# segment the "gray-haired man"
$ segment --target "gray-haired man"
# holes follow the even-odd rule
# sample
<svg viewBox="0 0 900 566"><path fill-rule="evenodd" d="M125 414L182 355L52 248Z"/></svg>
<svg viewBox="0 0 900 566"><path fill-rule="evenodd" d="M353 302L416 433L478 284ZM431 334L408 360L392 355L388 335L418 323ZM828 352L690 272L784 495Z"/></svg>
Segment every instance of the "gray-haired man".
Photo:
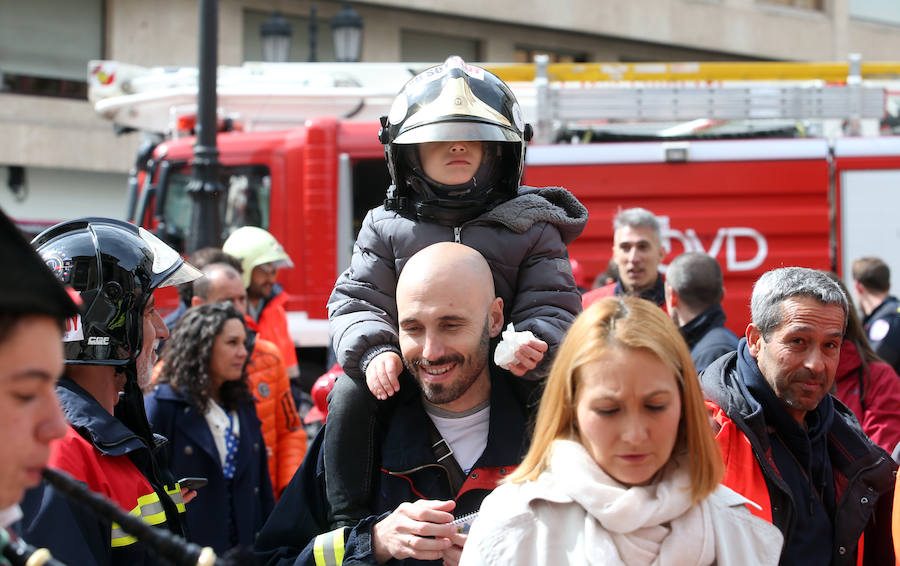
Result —
<svg viewBox="0 0 900 566"><path fill-rule="evenodd" d="M829 394L834 381L849 307L845 294L823 272L791 266L767 272L755 283L751 303L752 320L736 352L716 360L700 377L707 398L714 403L712 416L718 428L717 436L726 464L725 484L762 506L755 513L772 521L785 536L781 565L857 564L857 553L864 552L864 564L894 564L890 527L895 466L890 457L863 434L852 412Z"/></svg>
<svg viewBox="0 0 900 566"><path fill-rule="evenodd" d="M666 253L662 244L660 224L654 214L648 210L641 208L630 208L619 212L613 220L614 233L613 252L613 259L617 267L619 278L617 282L598 288L583 295L582 302L584 309L601 297L625 295L641 297L662 306L664 302L663 280L659 272L659 266Z"/></svg>

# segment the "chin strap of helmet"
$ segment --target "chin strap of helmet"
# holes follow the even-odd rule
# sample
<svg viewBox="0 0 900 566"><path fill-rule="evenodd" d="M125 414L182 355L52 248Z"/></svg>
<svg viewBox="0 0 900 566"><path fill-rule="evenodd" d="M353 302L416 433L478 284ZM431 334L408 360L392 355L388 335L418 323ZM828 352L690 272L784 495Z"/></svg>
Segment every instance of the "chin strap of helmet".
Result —
<svg viewBox="0 0 900 566"><path fill-rule="evenodd" d="M483 214L504 200L492 187L481 192L477 191L478 181L474 178L468 182L460 185L439 185L427 178L417 169L407 179L410 197L407 198L408 216L414 215L417 219L446 226L458 226ZM450 198L439 195L435 189L437 184L443 194L447 194Z"/></svg>
<svg viewBox="0 0 900 566"><path fill-rule="evenodd" d="M124 372L126 376L124 391L115 407L114 413L116 418L144 441L150 449L154 450L154 437L147 418L144 406L143 394L138 383L136 368L134 362L129 362L126 366L116 369Z"/></svg>
<svg viewBox="0 0 900 566"><path fill-rule="evenodd" d="M123 393L115 407L114 414L116 418L144 441L153 456L149 459L149 464L152 469L151 474L154 479L151 483L159 496L160 502L165 510L169 530L178 535L183 535L177 507L166 492L166 486L170 485L174 486L174 478L170 477L170 473L163 471L157 460L156 442L146 414L142 392L138 382L135 363L133 361L119 369L127 375ZM129 458L134 458L134 454L129 454Z"/></svg>

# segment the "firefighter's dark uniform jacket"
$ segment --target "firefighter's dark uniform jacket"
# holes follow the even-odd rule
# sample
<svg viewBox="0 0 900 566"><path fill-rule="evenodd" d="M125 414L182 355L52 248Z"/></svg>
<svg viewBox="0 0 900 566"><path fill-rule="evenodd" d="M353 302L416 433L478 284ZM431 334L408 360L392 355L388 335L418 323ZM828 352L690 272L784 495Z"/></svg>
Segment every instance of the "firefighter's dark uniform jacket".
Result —
<svg viewBox="0 0 900 566"><path fill-rule="evenodd" d="M863 323L864 329L872 347L881 358L890 365L900 374L900 300L893 296L888 296L883 302L864 318Z"/></svg>
<svg viewBox="0 0 900 566"><path fill-rule="evenodd" d="M895 465L888 455L865 436L851 411L829 395L819 406L832 405L831 416L825 415L822 423L826 429L813 434L817 423L810 421L809 453L810 463L805 473L783 463L793 457L785 453L783 446L776 446L788 433L767 422L765 403L780 403L774 395L758 400L747 383L755 377L744 375L750 371L742 369L751 363L758 369L747 349L746 340L742 338L736 351L714 361L701 376L701 384L713 414L719 445L726 463L724 484L760 505L762 509L750 509L756 514L772 521L784 533L785 541L781 563L786 565L805 564L820 566L829 562L835 566L860 564L889 565L894 563L890 527ZM803 522L812 530L830 526L831 549L823 548L825 560L814 558L815 546L826 541L807 540L811 533L798 531L799 513L806 513ZM831 472L822 479L821 497L813 494L804 475L816 479L815 468ZM808 555L792 554L792 544L807 545ZM824 461L815 462L817 452L824 457ZM822 448L816 451L816 440L822 442ZM864 549L862 555L857 554L859 545ZM797 455L797 464L805 458Z"/></svg>
<svg viewBox="0 0 900 566"><path fill-rule="evenodd" d="M56 390L70 426L67 436L51 444L49 467L63 470L96 492L117 503L119 507L152 525L182 535L180 515L184 510L180 490L169 473L156 464L155 457L144 441L108 412L86 391L71 380L62 378ZM96 516L80 505L71 501L54 488L45 483L28 491L22 504L24 516L20 525L23 536L32 545L50 549L54 557L66 564L84 566L123 565L130 566L169 564L155 556L146 545L123 531L110 518ZM166 440L157 436L157 447Z"/></svg>
<svg viewBox="0 0 900 566"><path fill-rule="evenodd" d="M732 331L725 327L726 316L721 306L717 304L706 309L689 322L680 327L680 331L690 349L693 362L697 371L701 372L713 362L724 354L735 351L738 343L738 338Z"/></svg>
<svg viewBox="0 0 900 566"><path fill-rule="evenodd" d="M402 504L420 499L441 500L455 499L457 504L454 513L457 517L477 510L485 496L520 462L527 444L524 412L506 382L507 377L499 372L492 376L489 428L487 445L458 493L452 493L447 471L437 461L429 434L430 424L417 387L401 388L397 405L388 422L382 439L381 472L374 488L373 514L352 527L329 532L322 448L323 432L318 433L302 466L282 495L257 540L256 552L259 562L268 566L339 566L343 564L375 564L372 543L372 526ZM393 561L389 564L420 564L415 560Z"/></svg>

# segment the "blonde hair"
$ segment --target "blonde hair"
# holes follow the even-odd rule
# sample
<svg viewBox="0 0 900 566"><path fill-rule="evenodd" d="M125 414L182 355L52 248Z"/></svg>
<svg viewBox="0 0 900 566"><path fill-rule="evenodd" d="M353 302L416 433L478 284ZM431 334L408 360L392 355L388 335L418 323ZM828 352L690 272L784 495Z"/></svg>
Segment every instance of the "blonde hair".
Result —
<svg viewBox="0 0 900 566"><path fill-rule="evenodd" d="M673 371L681 393L682 409L678 437L673 454L685 452L689 455L692 498L694 502L702 500L715 490L724 474L724 464L712 431L697 375L687 346L674 324L658 306L643 299L611 297L596 302L575 320L558 351L539 406L532 442L524 459L507 481L517 483L534 480L549 467L551 445L555 439L578 439L575 428L577 399L583 383L583 367L602 358L613 348L642 349L651 352Z"/></svg>

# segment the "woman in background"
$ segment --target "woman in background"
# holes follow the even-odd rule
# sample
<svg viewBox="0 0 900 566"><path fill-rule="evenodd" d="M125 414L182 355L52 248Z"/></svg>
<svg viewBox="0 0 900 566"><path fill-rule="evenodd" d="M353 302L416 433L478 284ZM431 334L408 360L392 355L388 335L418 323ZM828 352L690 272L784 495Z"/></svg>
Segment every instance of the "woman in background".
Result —
<svg viewBox="0 0 900 566"><path fill-rule="evenodd" d="M274 504L272 488L267 466L267 456L254 406L246 382L246 330L243 317L229 302L197 306L188 310L167 342L163 355L164 364L155 387L145 398L147 414L154 431L170 439L165 447L171 468L178 477L200 477L208 479L208 485L199 489L197 498L187 506L185 515L190 540L203 546L211 546L219 556L235 546L250 548Z"/></svg>
<svg viewBox="0 0 900 566"><path fill-rule="evenodd" d="M866 435L875 443L892 455L896 462L900 456L900 390L900 379L892 366L883 361L870 346L855 308L850 308L835 379L835 396L852 410ZM849 300L850 296L846 287L836 274L826 273L842 288Z"/></svg>
<svg viewBox="0 0 900 566"><path fill-rule="evenodd" d="M533 441L521 466L485 500L464 546L461 565L524 565L589 564L620 565L776 565L783 540L778 528L752 515L744 505L752 503L719 483L725 469L716 444L688 348L671 320L655 304L636 298L608 298L597 302L575 320L558 352L540 404Z"/></svg>

